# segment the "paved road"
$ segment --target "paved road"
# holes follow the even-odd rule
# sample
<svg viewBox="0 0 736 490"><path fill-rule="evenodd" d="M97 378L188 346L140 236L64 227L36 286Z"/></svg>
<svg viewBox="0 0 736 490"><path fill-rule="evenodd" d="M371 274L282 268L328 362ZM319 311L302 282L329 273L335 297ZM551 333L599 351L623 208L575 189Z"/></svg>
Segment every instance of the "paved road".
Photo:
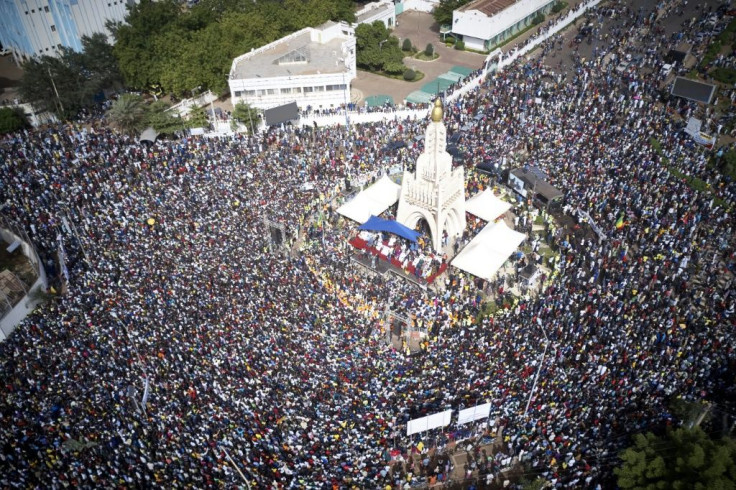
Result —
<svg viewBox="0 0 736 490"><path fill-rule="evenodd" d="M449 48L442 43L437 26L431 14L415 11L410 11L400 14L397 18L397 25L392 34L400 39L400 44L408 38L417 49L424 50L427 44L433 44L435 52L440 55L438 59L426 62L409 57L404 59L404 63L411 68L421 71L425 75L421 80L414 82L408 82L388 78L359 70L357 79L353 80L353 87L362 93L363 98L373 95L388 95L392 96L396 104L401 104L406 97L413 91L418 90L429 81L448 71L454 66L458 65L476 69L482 66L485 55L457 50Z"/></svg>

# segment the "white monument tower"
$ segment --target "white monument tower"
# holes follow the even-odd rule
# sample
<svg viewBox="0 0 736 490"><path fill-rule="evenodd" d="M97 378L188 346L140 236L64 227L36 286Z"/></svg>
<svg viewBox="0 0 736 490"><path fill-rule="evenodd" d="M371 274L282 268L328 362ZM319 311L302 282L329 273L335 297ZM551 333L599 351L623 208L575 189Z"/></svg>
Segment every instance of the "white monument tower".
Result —
<svg viewBox="0 0 736 490"><path fill-rule="evenodd" d="M466 227L464 181L464 171L462 166L452 170L452 156L446 152L446 128L443 122L442 101L438 98L431 113L431 120L425 132L425 151L418 157L415 173L404 171L397 214L397 221L413 229L421 218L428 223L432 238L432 245L435 252L441 252L443 230L451 237L461 235Z"/></svg>

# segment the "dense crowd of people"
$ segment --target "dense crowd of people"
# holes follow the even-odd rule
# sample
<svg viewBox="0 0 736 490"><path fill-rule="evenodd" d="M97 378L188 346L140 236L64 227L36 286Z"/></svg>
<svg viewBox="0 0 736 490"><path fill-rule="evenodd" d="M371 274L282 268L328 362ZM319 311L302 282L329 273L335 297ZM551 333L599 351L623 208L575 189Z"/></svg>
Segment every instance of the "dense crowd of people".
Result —
<svg viewBox="0 0 736 490"><path fill-rule="evenodd" d="M516 160L537 166L565 193L563 217L573 219L584 211L605 233L605 239L583 233L584 226L548 226L541 236L557 254L537 295L523 295L491 316L483 314L483 298L505 284L488 284L451 267L439 280L441 287L422 291L400 279L368 275L351 263L347 241L356 227L335 214L349 180L377 177L396 165L412 166L421 151L425 120L395 120L348 131L344 128L274 128L257 136L193 137L145 145L106 128L101 120L84 127L72 123L7 135L0 143L5 218L23 225L44 257L52 257L61 239L67 251L69 276L66 292L34 311L1 346L0 485L5 488L232 487L247 480L252 488L401 488L449 480L456 469L445 448L473 433L463 477L477 485L492 485L513 456L523 463L522 475L548 480L560 488L591 488L610 480L617 453L633 434L677 421L667 405L673 397L724 405L734 400L734 206L736 187L708 163L708 155L682 132L676 113L693 109L680 102L660 103L658 79L632 71L625 78L598 60L574 59L575 75L563 76L548 55L495 74L444 109L449 135L470 123L459 143L467 162ZM431 332L421 354L412 357L384 342L382 316L387 306ZM470 426L453 425L407 438L406 425L410 419L448 409L456 410L491 402L491 416ZM633 16L623 16L622 27L609 48L623 56L638 29ZM285 226L288 251L273 246L266 221ZM492 453L480 444L492 441L487 422L503 428L501 448ZM694 190L682 174L707 182L707 191ZM380 149L397 138L412 142L405 149ZM469 171L474 191L492 184ZM523 202L514 212L527 217L532 207Z"/></svg>

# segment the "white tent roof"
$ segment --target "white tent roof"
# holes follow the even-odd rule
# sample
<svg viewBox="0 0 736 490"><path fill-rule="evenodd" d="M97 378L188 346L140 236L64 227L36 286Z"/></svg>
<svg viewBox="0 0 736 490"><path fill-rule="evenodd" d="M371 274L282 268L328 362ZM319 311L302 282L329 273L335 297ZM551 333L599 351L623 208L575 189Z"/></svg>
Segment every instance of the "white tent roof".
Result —
<svg viewBox="0 0 736 490"><path fill-rule="evenodd" d="M486 221L492 222L493 221L511 208L511 204L502 200L494 195L491 189L488 189L475 195L466 201L466 211Z"/></svg>
<svg viewBox="0 0 736 490"><path fill-rule="evenodd" d="M524 234L509 229L504 222L487 224L481 231L461 252L450 264L480 278L490 280L508 258L517 248L525 238Z"/></svg>
<svg viewBox="0 0 736 490"><path fill-rule="evenodd" d="M141 133L139 137L139 141L142 141L155 142L156 139L159 133L152 127L148 127Z"/></svg>
<svg viewBox="0 0 736 490"><path fill-rule="evenodd" d="M371 186L360 193L350 201L342 205L337 211L340 214L361 224L365 223L372 215L378 216L382 213L389 207L398 201L400 193L401 186L390 180L385 174L384 176Z"/></svg>

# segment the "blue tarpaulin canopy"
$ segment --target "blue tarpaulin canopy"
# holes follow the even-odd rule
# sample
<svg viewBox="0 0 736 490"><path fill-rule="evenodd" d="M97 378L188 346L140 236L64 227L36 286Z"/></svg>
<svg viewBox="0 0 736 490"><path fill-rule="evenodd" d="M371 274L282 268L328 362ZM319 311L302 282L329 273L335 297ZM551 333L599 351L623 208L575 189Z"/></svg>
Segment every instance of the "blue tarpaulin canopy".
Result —
<svg viewBox="0 0 736 490"><path fill-rule="evenodd" d="M409 228L402 224L392 220L387 220L371 215L369 219L357 229L359 230L378 231L382 231L389 232L407 239L415 243L420 233Z"/></svg>

